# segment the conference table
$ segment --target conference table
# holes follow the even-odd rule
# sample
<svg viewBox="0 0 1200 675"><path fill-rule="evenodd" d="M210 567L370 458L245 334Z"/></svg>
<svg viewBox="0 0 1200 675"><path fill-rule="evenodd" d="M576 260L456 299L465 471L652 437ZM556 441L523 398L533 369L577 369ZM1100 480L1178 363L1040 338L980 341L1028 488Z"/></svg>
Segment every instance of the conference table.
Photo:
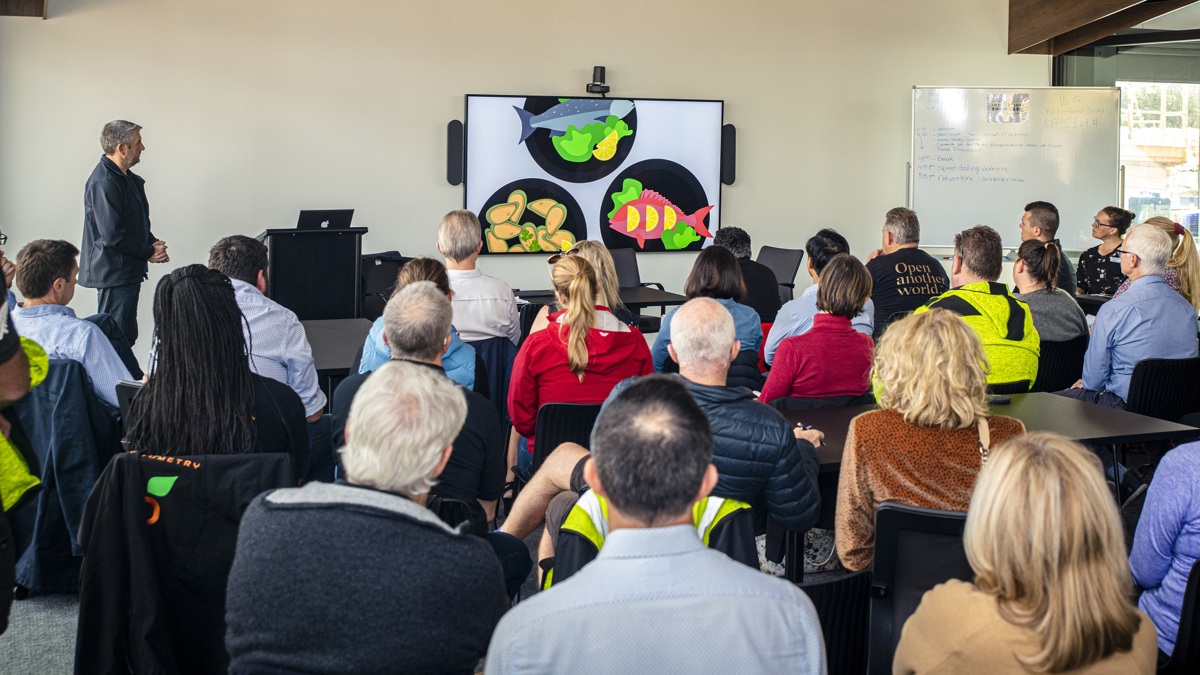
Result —
<svg viewBox="0 0 1200 675"><path fill-rule="evenodd" d="M1003 415L1022 420L1028 432L1053 431L1080 442L1095 445L1110 445L1184 439L1200 437L1200 429L1052 394L1038 393L1010 395L1011 403L990 405L991 415ZM818 481L822 499L822 512L818 527L832 529L840 466L849 425L852 419L860 414L879 409L875 404L834 408L781 411L792 424L806 424L826 434L817 454L820 465Z"/></svg>
<svg viewBox="0 0 1200 675"><path fill-rule="evenodd" d="M684 304L687 300L686 296L650 287L628 287L619 289L618 293L622 302L627 308L636 313L641 309L653 306L675 306ZM549 289L541 289L529 290L514 290L516 298L532 304L545 305L553 304L555 300L554 291Z"/></svg>

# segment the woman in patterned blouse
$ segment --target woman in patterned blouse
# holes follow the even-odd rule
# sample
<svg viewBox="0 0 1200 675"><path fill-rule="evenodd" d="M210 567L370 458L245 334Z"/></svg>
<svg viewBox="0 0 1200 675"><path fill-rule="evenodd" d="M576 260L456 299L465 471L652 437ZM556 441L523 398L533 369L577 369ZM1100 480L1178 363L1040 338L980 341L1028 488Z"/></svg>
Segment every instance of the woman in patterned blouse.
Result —
<svg viewBox="0 0 1200 675"><path fill-rule="evenodd" d="M1119 256L1116 252L1120 245L1123 236L1135 217L1133 213L1115 206L1107 206L1095 215L1090 234L1101 241L1099 245L1085 251L1080 255L1076 272L1078 290L1078 294L1090 294L1113 295L1126 279L1125 275L1121 272Z"/></svg>

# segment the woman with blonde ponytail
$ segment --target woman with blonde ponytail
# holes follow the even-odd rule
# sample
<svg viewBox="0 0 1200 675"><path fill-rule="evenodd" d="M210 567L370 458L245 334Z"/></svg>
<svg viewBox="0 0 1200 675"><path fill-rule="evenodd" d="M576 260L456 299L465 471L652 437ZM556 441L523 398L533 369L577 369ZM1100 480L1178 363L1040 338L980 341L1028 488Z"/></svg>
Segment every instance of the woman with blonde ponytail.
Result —
<svg viewBox="0 0 1200 675"><path fill-rule="evenodd" d="M968 511L963 540L967 558L975 574L974 583L952 580L929 591L903 628L893 664L893 673L1066 673L1150 675L1156 672L1157 647L1154 623L1130 601L1133 589L1118 509L1105 484L1099 458L1088 449L1058 434L1041 432L1017 437L996 446L980 472Z"/></svg>
<svg viewBox="0 0 1200 675"><path fill-rule="evenodd" d="M1165 270L1162 276L1165 282L1183 296L1194 307L1200 310L1200 255L1197 251L1195 241L1188 229L1166 217L1156 216L1145 220L1144 224L1154 225L1168 235L1171 239L1173 248ZM1129 282L1125 281L1114 294L1114 298L1128 289Z"/></svg>
<svg viewBox="0 0 1200 675"><path fill-rule="evenodd" d="M527 439L529 452L533 454L533 436L539 407L547 403L602 403L617 383L631 376L648 374L654 370L649 349L643 334L616 318L609 308L598 304L598 279L594 267L581 256L559 256L552 266L551 277L557 301L563 309L548 315L548 328L530 334L521 347L514 364L508 395L508 409L515 431Z"/></svg>

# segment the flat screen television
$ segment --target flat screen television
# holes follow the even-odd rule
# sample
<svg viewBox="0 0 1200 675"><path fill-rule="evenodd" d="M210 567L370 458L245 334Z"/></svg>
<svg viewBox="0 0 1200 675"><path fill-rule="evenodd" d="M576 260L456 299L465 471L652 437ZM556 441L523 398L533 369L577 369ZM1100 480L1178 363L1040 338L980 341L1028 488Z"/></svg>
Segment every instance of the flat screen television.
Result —
<svg viewBox="0 0 1200 675"><path fill-rule="evenodd" d="M483 229L483 253L558 253L585 239L601 240L608 248L633 248L639 251L696 251L706 245L720 225L720 172L723 101L534 96L467 95L466 100L465 145L465 207L479 215Z"/></svg>

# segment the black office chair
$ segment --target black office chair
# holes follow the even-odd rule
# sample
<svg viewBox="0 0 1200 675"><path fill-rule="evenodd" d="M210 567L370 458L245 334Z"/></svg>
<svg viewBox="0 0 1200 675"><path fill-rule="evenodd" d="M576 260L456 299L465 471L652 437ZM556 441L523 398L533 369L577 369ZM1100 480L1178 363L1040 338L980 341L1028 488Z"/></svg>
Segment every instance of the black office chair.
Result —
<svg viewBox="0 0 1200 675"><path fill-rule="evenodd" d="M362 284L364 296L363 306L364 318L373 321L381 316L387 301L395 287L398 270L412 258L404 257L397 251L388 251L383 253L368 254L361 256Z"/></svg>
<svg viewBox="0 0 1200 675"><path fill-rule="evenodd" d="M801 410L806 410L864 405L870 405L876 403L873 392L869 391L859 396L844 396L815 398L797 397L781 398L770 401L769 405L782 412Z"/></svg>
<svg viewBox="0 0 1200 675"><path fill-rule="evenodd" d="M529 303L519 305L519 321L521 328L521 338L520 343L521 345L531 332L532 326L538 314L544 305Z"/></svg>
<svg viewBox="0 0 1200 675"><path fill-rule="evenodd" d="M828 672L861 674L866 671L867 657L871 571L865 570L859 572L845 573L831 580L813 581L798 585L807 594L815 607L821 627L825 646Z"/></svg>
<svg viewBox="0 0 1200 675"><path fill-rule="evenodd" d="M619 288L653 287L661 290L665 290L662 284L657 282L642 282L634 249L628 248L608 249L613 259ZM638 329L643 333L657 333L661 327L661 316L649 316L638 314ZM666 314L666 305L660 307L660 314Z"/></svg>
<svg viewBox="0 0 1200 675"><path fill-rule="evenodd" d="M776 276L779 286L779 293L781 302L785 303L793 299L795 285L794 281L799 270L804 254L804 250L780 248L769 246L762 246L760 250L756 261L771 269Z"/></svg>
<svg viewBox="0 0 1200 675"><path fill-rule="evenodd" d="M1185 590L1173 652L1167 663L1160 667L1157 671L1159 675L1185 675L1200 672L1200 600L1200 561L1197 561L1192 567Z"/></svg>
<svg viewBox="0 0 1200 675"><path fill-rule="evenodd" d="M1173 422L1177 421L1186 414L1200 411L1200 366L1200 357L1180 359L1148 359L1138 362L1133 371L1126 403L1127 411Z"/></svg>
<svg viewBox="0 0 1200 675"><path fill-rule="evenodd" d="M1084 359L1090 339L1090 335L1086 333L1071 340L1063 342L1042 341L1037 377L1031 390L1035 392L1055 392L1070 388L1081 377Z"/></svg>
<svg viewBox="0 0 1200 675"><path fill-rule="evenodd" d="M534 436L536 444L534 452L531 476L540 468L550 453L562 443L573 442L589 449L592 429L600 412L601 404L548 403L539 407Z"/></svg>
<svg viewBox="0 0 1200 675"><path fill-rule="evenodd" d="M1012 382L989 384L988 389L989 393L993 395L1001 395L1022 394L1030 392L1030 380L1021 380Z"/></svg>
<svg viewBox="0 0 1200 675"><path fill-rule="evenodd" d="M891 674L894 653L905 622L917 608L924 594L938 584L951 579L970 580L974 578L963 547L962 534L967 513L942 511L886 502L879 506L876 513L873 576L871 584L869 670L870 675Z"/></svg>
<svg viewBox="0 0 1200 675"><path fill-rule="evenodd" d="M427 499L426 506L437 515L442 522L451 527L463 526L463 531L480 536L486 535L488 531L486 516L481 507L477 508L461 500L430 494Z"/></svg>

